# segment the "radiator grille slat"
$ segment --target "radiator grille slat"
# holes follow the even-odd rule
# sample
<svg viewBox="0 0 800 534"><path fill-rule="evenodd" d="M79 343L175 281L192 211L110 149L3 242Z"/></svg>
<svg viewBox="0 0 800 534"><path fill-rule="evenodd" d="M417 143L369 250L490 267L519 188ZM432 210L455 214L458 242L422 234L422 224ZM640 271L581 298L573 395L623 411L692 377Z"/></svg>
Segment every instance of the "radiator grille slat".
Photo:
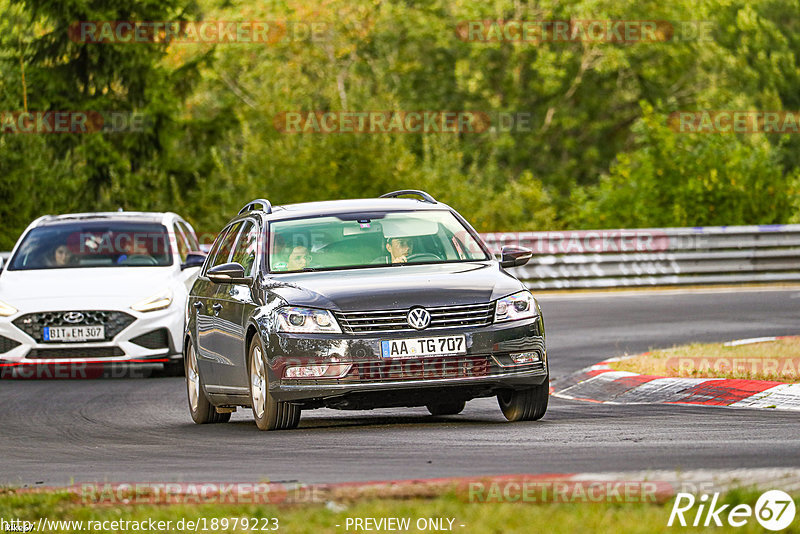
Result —
<svg viewBox="0 0 800 534"><path fill-rule="evenodd" d="M385 332L411 332L416 331L406 322L406 317L410 309L396 309L392 310L340 312L334 312L345 333L356 334L377 334ZM493 322L495 307L494 302L477 304L426 308L431 316L431 325L420 332L444 328L471 327L487 326Z"/></svg>

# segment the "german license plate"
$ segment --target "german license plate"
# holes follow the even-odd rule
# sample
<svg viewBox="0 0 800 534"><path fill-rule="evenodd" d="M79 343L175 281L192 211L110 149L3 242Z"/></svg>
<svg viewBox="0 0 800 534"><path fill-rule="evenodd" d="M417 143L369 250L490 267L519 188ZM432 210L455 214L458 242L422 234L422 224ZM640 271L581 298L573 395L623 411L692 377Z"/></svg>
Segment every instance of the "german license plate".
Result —
<svg viewBox="0 0 800 534"><path fill-rule="evenodd" d="M416 357L433 355L454 354L463 354L467 352L466 347L465 336L462 335L458 336L450 336L386 340L381 340L381 353L383 358L410 357Z"/></svg>
<svg viewBox="0 0 800 534"><path fill-rule="evenodd" d="M80 342L96 340L103 340L105 337L104 326L70 326L66 327L44 327L43 332L44 341L75 342Z"/></svg>

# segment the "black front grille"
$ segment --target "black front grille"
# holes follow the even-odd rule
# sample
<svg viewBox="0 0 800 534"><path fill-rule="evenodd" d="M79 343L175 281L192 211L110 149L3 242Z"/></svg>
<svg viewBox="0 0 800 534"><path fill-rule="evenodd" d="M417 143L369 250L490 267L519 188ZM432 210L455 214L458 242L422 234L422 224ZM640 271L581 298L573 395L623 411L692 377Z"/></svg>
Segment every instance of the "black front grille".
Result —
<svg viewBox="0 0 800 534"><path fill-rule="evenodd" d="M26 314L13 321L16 326L37 341L44 342L43 328L53 326L105 326L105 341L110 340L136 320L133 316L119 311L54 311ZM65 320L65 316L73 319L77 318L80 320L73 322Z"/></svg>
<svg viewBox="0 0 800 534"><path fill-rule="evenodd" d="M130 341L145 348L151 349L170 348L169 333L166 328L161 328L136 337Z"/></svg>
<svg viewBox="0 0 800 534"><path fill-rule="evenodd" d="M0 353L5 353L13 349L21 344L21 343L6 337L0 335Z"/></svg>
<svg viewBox="0 0 800 534"><path fill-rule="evenodd" d="M346 333L357 334L369 334L391 332L402 332L415 331L407 322L408 309L353 312L333 312ZM492 323L494 316L494 303L477 304L426 308L431 317L430 325L424 331L448 328L486 326Z"/></svg>
<svg viewBox="0 0 800 534"><path fill-rule="evenodd" d="M33 349L28 353L27 358L32 359L59 359L82 358L102 358L120 356L126 355L119 347L84 347L82 348L76 347L74 348L38 349Z"/></svg>

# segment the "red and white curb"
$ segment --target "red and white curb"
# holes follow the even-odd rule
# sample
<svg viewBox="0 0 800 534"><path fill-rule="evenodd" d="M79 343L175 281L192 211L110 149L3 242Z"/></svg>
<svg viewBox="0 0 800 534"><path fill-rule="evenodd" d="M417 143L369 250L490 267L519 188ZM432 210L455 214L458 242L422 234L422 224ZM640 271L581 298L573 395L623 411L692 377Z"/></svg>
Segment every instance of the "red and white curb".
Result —
<svg viewBox="0 0 800 534"><path fill-rule="evenodd" d="M677 404L779 409L800 411L800 384L789 384L781 382L740 379L708 378L672 378L612 370L609 364L625 358L611 358L577 372L556 384L553 395L560 398L610 404ZM776 337L731 341L729 345L736 345L781 339Z"/></svg>

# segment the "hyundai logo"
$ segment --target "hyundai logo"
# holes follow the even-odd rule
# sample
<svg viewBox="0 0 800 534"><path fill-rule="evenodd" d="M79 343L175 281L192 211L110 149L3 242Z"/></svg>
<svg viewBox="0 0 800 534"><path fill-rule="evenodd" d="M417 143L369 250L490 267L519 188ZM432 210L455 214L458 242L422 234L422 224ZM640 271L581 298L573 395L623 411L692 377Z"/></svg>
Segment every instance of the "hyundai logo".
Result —
<svg viewBox="0 0 800 534"><path fill-rule="evenodd" d="M84 321L84 314L80 312L65 312L62 317L65 322L74 324Z"/></svg>
<svg viewBox="0 0 800 534"><path fill-rule="evenodd" d="M430 313L425 308L420 307L410 309L407 315L407 323L415 329L420 330L427 328L429 326L431 319Z"/></svg>

